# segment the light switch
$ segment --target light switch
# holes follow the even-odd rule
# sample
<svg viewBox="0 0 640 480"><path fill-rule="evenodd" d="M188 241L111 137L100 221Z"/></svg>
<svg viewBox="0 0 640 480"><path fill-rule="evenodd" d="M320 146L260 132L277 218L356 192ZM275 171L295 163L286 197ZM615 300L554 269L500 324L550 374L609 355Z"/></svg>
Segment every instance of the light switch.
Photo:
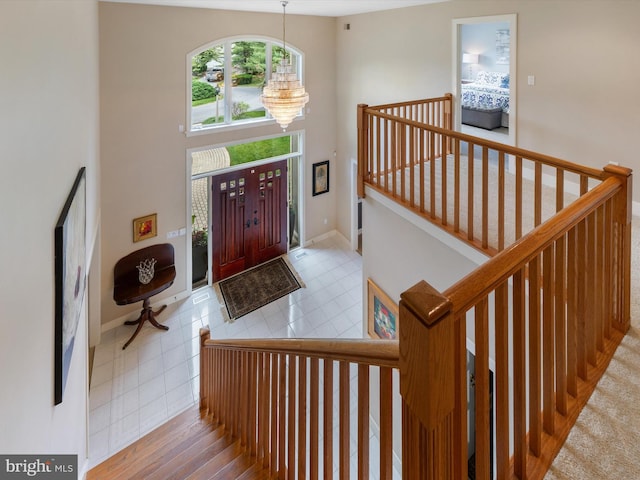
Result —
<svg viewBox="0 0 640 480"><path fill-rule="evenodd" d="M535 85L535 76L533 75L529 75L528 78L528 85L531 86Z"/></svg>

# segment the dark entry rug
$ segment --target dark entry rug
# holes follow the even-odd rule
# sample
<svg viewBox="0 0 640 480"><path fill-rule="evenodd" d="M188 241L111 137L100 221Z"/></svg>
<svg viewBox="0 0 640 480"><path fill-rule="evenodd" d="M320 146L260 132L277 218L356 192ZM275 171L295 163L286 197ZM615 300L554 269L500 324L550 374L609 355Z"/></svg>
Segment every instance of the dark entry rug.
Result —
<svg viewBox="0 0 640 480"><path fill-rule="evenodd" d="M224 304L223 313L230 322L286 295L304 286L303 282L285 257L281 256L251 269L219 282L215 286L220 301Z"/></svg>

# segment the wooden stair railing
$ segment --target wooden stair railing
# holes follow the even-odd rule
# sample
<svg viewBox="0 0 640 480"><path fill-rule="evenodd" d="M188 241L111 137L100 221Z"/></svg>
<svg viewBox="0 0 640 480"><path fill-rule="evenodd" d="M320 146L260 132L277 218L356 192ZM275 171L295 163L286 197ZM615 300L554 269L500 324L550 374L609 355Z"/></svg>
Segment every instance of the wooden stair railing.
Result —
<svg viewBox="0 0 640 480"><path fill-rule="evenodd" d="M400 368L403 409L403 477L415 479L467 478L466 356L467 324L475 333L476 478L489 479L491 470L489 359L495 364L495 441L497 478L543 478L630 324L631 196L631 170L609 164L601 171L530 151L466 135L452 130L453 97L445 97L373 107L358 105L358 196L365 198L367 188L377 192L430 221L493 258L443 293L422 282L402 294L400 306ZM433 114L418 113L426 104Z"/></svg>
<svg viewBox="0 0 640 480"><path fill-rule="evenodd" d="M497 479L542 479L546 473L630 325L629 298L631 175L628 169L610 166L605 168L605 181L441 294L423 281L402 294L400 305L400 365L403 402L403 445L412 445L403 449L403 477L414 479L467 478L467 376L465 360L468 324L475 332L475 479L491 479L490 396L490 357L495 361L495 438Z"/></svg>
<svg viewBox="0 0 640 480"><path fill-rule="evenodd" d="M238 438L243 448L274 478L284 479L305 478L333 478L335 468L340 478L351 478L351 471L356 471L359 479L370 479L370 463L376 464L378 458L371 458L370 417L376 418L379 429L379 478L391 479L393 470L393 370L398 368L398 341L287 339L250 340L211 340L208 328L201 332L200 375L200 407L234 438ZM351 463L351 441L357 445L357 465ZM352 389L357 393L356 408L351 408ZM334 460L334 445L338 454ZM355 429L352 436L352 421Z"/></svg>
<svg viewBox="0 0 640 480"><path fill-rule="evenodd" d="M358 106L358 195L365 198L365 185L379 192L489 255L497 253L549 218L604 179L603 171L534 152L471 136L452 130L452 96L448 94L438 98L371 107L363 104Z"/></svg>

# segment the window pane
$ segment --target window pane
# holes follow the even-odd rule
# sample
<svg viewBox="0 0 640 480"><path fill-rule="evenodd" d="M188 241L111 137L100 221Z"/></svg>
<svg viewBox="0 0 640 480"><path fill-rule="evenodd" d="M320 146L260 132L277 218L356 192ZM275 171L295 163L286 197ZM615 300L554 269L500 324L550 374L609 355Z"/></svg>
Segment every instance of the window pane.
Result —
<svg viewBox="0 0 640 480"><path fill-rule="evenodd" d="M240 41L232 44L232 52L231 57L233 72L231 114L231 119L233 123L265 117L265 111L260 98L264 83L266 67L265 42L256 42Z"/></svg>
<svg viewBox="0 0 640 480"><path fill-rule="evenodd" d="M224 93L223 84L225 75L224 68L224 45L217 45L193 57L192 62L192 108L191 117L192 129L199 129L213 124L224 123Z"/></svg>
<svg viewBox="0 0 640 480"><path fill-rule="evenodd" d="M291 136L280 137L227 147L230 158L230 162L231 166L249 162L283 155L291 153Z"/></svg>

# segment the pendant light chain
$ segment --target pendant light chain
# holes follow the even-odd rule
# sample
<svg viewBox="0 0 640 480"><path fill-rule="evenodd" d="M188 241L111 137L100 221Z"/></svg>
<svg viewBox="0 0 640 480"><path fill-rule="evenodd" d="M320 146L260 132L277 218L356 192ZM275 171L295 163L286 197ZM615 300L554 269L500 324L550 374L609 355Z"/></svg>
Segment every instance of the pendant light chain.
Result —
<svg viewBox="0 0 640 480"><path fill-rule="evenodd" d="M264 89L261 98L264 107L284 130L293 120L298 115L309 100L309 96L289 61L287 60L286 43L286 7L289 0L282 0L283 12L283 57Z"/></svg>
<svg viewBox="0 0 640 480"><path fill-rule="evenodd" d="M287 55L286 50L286 6L288 5L288 1L287 0L283 0L281 3L283 7L283 53L285 60Z"/></svg>

